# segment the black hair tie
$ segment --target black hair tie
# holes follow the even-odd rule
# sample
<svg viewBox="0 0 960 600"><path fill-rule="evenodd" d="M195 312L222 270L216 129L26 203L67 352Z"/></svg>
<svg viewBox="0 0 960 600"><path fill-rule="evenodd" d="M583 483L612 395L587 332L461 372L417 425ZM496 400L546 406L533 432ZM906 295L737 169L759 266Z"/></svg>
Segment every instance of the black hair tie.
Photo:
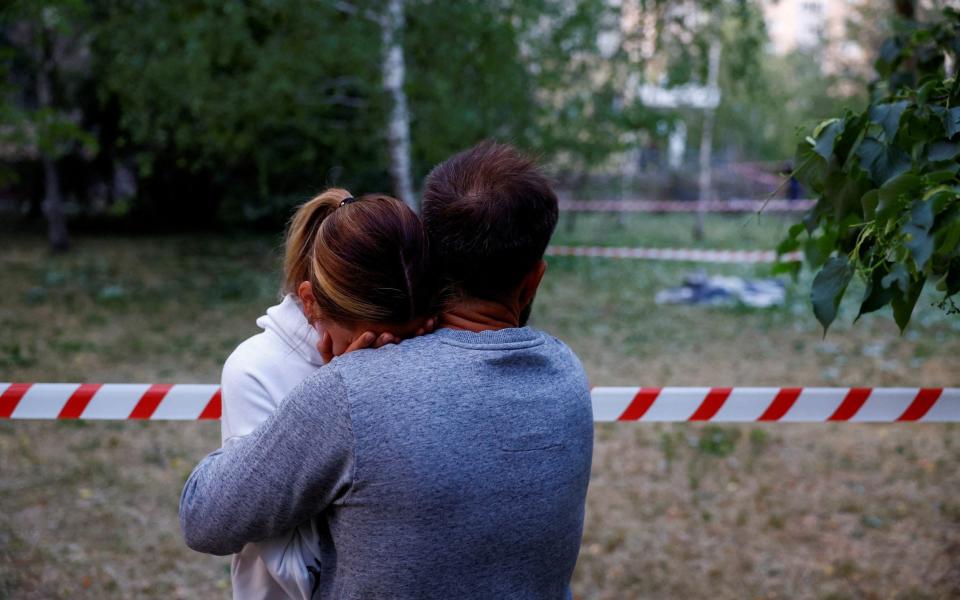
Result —
<svg viewBox="0 0 960 600"><path fill-rule="evenodd" d="M352 196L348 196L348 197L342 200L339 206L340 207L342 207L346 205L357 201L357 198L356 198Z"/></svg>

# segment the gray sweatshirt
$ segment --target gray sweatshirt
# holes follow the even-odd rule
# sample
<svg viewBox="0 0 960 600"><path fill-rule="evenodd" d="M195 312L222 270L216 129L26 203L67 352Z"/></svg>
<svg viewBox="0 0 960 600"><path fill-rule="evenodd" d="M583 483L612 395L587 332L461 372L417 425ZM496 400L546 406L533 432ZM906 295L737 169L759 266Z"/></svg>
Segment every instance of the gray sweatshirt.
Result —
<svg viewBox="0 0 960 600"><path fill-rule="evenodd" d="M180 520L187 544L195 550L216 554L237 553L245 543L278 535L317 515L321 521L321 570L318 597L326 599L421 598L569 599L569 583L579 549L591 461L593 428L588 383L580 362L562 342L529 327L477 333L445 329L383 349L359 351L340 357L310 376L283 401L275 414L253 432L204 458L187 481L180 501Z"/></svg>

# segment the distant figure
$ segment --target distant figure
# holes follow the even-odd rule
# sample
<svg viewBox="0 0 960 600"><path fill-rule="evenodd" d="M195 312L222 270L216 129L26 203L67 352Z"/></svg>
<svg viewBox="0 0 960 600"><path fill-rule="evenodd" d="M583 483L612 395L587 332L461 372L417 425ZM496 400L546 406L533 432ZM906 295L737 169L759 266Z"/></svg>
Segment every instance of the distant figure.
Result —
<svg viewBox="0 0 960 600"><path fill-rule="evenodd" d="M787 200L792 201L799 200L801 197L802 189L799 181L793 175L794 168L791 162L786 162L781 170L781 174L790 176L787 186Z"/></svg>
<svg viewBox="0 0 960 600"><path fill-rule="evenodd" d="M535 165L509 146L485 143L454 156L434 169L425 183L423 203L424 244L443 289L437 332L410 338L426 324L419 299L432 283L423 279L416 242L408 247L392 219L365 224L353 218L363 212L374 214L393 200L363 199L338 207L321 224L311 257L313 276L296 287L304 312L323 326L320 354L337 356L295 388L263 424L203 459L189 478L181 496L180 521L187 544L198 551L229 555L248 543L283 535L314 518L319 524L320 570L315 596L324 600L498 598L559 600L572 598L570 580L579 551L592 455L593 425L588 381L579 360L563 342L525 325L547 265L542 258L558 219L557 197ZM383 331L404 341L374 350ZM411 277L398 280L392 276L398 266ZM351 228L341 237L327 236L342 226Z"/></svg>

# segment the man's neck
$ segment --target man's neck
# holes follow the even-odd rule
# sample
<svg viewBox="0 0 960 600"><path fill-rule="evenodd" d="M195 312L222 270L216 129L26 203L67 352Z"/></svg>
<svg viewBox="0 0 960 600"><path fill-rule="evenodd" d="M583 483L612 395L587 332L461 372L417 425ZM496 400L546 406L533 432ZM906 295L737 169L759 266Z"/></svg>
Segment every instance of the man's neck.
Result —
<svg viewBox="0 0 960 600"><path fill-rule="evenodd" d="M439 327L476 332L518 327L520 319L519 311L499 302L482 300L470 298L464 298L451 305L441 314Z"/></svg>

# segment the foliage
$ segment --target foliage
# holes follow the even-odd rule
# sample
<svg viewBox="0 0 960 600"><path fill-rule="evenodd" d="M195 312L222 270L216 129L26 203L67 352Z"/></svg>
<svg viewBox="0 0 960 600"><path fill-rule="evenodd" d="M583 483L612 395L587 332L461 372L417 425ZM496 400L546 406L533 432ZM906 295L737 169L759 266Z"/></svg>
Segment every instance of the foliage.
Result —
<svg viewBox="0 0 960 600"><path fill-rule="evenodd" d="M839 76L824 73L818 51L799 50L783 56L764 51L768 39L763 12L759 3L722 0L696 4L710 17L706 19L688 2L665 3L664 8L671 16L662 20L657 35L655 56L643 68L647 82L669 86L706 83L710 40L718 40L722 48L719 77L721 96L715 122L714 149L728 160L759 160L784 159L792 153L798 138L795 130L798 124L813 124L840 111L850 100ZM687 125L687 140L698 140L701 134L703 112L699 109L653 110L647 110L665 120L680 119Z"/></svg>
<svg viewBox="0 0 960 600"><path fill-rule="evenodd" d="M523 61L519 60L521 36L526 21L516 17L519 10L508 3L471 0L456 2L439 2L421 0L407 3L407 25L404 41L407 60L407 90L412 117L411 134L413 149L414 177L418 180L433 166L452 154L486 137L496 137L529 146L530 131L534 125L534 82Z"/></svg>
<svg viewBox="0 0 960 600"><path fill-rule="evenodd" d="M412 115L415 177L425 175L429 168L452 153L488 136L508 140L528 149L561 171L580 173L596 167L631 141L634 132L654 127L651 112L623 100L639 65L624 48L641 32L621 32L621 7L604 0L589 0L573 3L557 0L527 0L523 2L476 0L448 3L431 0L407 2L408 24L404 42L408 58L408 90ZM667 4L656 0L651 5Z"/></svg>
<svg viewBox="0 0 960 600"><path fill-rule="evenodd" d="M153 203L182 204L182 211L252 220L272 213L276 197L284 206L330 183L378 187L384 183L378 164L386 164L374 123L381 121L377 48L378 31L373 23L338 11L331 2L312 3L308 9L291 0L272 2L228 3L194 2L129 2L104 4L102 22L93 45L102 102L114 100L120 108L120 149L133 158ZM343 158L351 158L348 170Z"/></svg>
<svg viewBox="0 0 960 600"><path fill-rule="evenodd" d="M272 227L288 215L292 204L333 183L359 191L389 188L379 13L383 4L373 0L328 0L304 4L293 0L253 0L241 3L143 0L19 0L3 11L0 35L10 44L0 75L0 115L6 125L0 131L14 147L40 146L57 159L65 196L136 224L192 226L224 221L263 222ZM536 153L562 177L576 178L606 165L617 153L666 134L672 115L640 105L632 94L642 77L672 84L703 81L708 40L720 34L724 38L723 82L725 97L717 141L773 152L782 127L754 127L755 122L782 123L776 112L757 117L756 104L779 104L778 96L752 92L770 78L759 59L765 36L757 2L746 0L711 0L703 3L648 0L632 6L600 0L461 1L407 0L403 43L407 65L406 90L410 105L413 177L418 182L438 161L488 136L508 140ZM29 91L37 68L33 43L17 34L27 24L46 20L55 15L57 39L70 42L70 52L56 64L56 105L42 111ZM36 179L35 158L14 165L17 172ZM628 10L640 10L642 26L623 27ZM41 184L34 180L13 194L35 197ZM120 174L134 181L117 193L113 187ZM798 83L815 96L820 88ZM762 130L766 145L753 138ZM733 129L751 132L739 139ZM775 81L764 89L783 88Z"/></svg>
<svg viewBox="0 0 960 600"><path fill-rule="evenodd" d="M382 88L380 3L373 0L302 3L291 0L254 0L246 3L76 0L48 0L21 4L40 16L66 1L83 11L64 23L83 34L77 55L86 57L81 66L84 84L59 98L98 133L100 150L94 160L106 164L106 181L118 167L133 171L138 184L130 218L148 223L201 224L218 220L276 222L287 215L290 205L326 185L339 184L358 190L387 189L386 102ZM599 91L583 85L583 77L604 60L596 46L600 29L618 25L619 10L603 0L571 4L559 0L439 2L435 0L408 0L403 43L407 61L407 90L411 114L413 174L416 181L444 157L489 136L510 140L549 159L562 151L593 165L617 148L615 97L620 88L610 81ZM29 46L13 43L13 66L2 81L15 81L35 71ZM7 20L0 33L16 31L26 19L26 8ZM25 101L11 93L1 93L8 106L20 107ZM25 123L21 112L9 111L10 120ZM88 190L76 189L71 194L82 199Z"/></svg>
<svg viewBox="0 0 960 600"><path fill-rule="evenodd" d="M784 253L803 247L809 265L820 270L813 282L811 298L815 315L826 330L836 316L838 305L855 273L867 283L858 316L891 305L894 319L902 332L907 327L921 291L929 281L942 293L941 308L956 311L952 298L960 289L960 96L960 78L945 76L944 54L957 57L960 52L960 11L945 9L942 20L929 24L899 22L895 36L884 43L875 66L882 79L875 85L868 108L822 122L798 147L796 177L818 195L817 203L800 224L795 225L778 249Z"/></svg>
<svg viewBox="0 0 960 600"><path fill-rule="evenodd" d="M796 51L786 55L765 57L747 86L736 86L733 73L727 68L722 68L720 85L723 93L717 114L715 148L718 152L733 152L735 157L746 160L759 160L784 159L791 156L803 134L798 132L798 126L807 130L823 120L865 100L866 94L859 97L847 95L841 78L824 73L818 56L814 53Z"/></svg>
<svg viewBox="0 0 960 600"><path fill-rule="evenodd" d="M88 24L89 12L81 0L51 0L41 3L18 0L5 5L0 11L0 32L6 47L0 48L0 144L12 147L26 148L56 160L77 148L94 153L97 147L96 139L83 125L64 97L73 95L81 77L75 59L73 66L60 66L56 70L55 93L46 107L37 96L38 79L47 62L55 66L66 61L66 56L82 43L81 29ZM20 91L23 100L17 103L12 100L19 90L9 80L17 67L30 73Z"/></svg>
<svg viewBox="0 0 960 600"><path fill-rule="evenodd" d="M536 89L536 121L530 137L531 145L559 171L578 176L601 164L608 156L622 150L635 130L650 128L649 114L637 106L626 104L623 93L632 84L631 74L639 68L635 60L625 49L634 34L620 32L620 10L611 3L600 1L570 3L551 1L541 3L540 11L527 9L526 29L521 40L528 49L527 66ZM609 36L607 44L601 44L602 35Z"/></svg>

